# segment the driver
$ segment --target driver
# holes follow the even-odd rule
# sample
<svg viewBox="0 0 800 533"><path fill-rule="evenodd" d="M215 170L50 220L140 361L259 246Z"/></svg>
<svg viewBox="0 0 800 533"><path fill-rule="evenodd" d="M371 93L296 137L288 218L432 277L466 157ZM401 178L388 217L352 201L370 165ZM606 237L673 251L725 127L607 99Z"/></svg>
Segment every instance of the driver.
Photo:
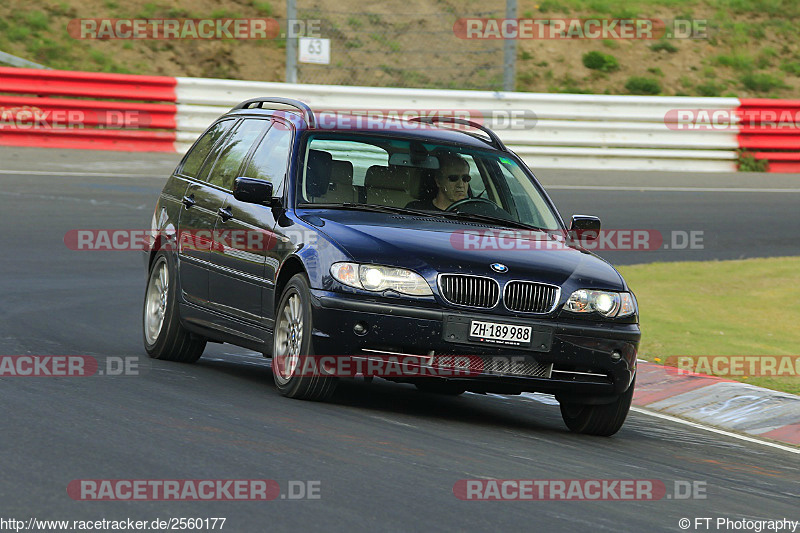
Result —
<svg viewBox="0 0 800 533"><path fill-rule="evenodd" d="M452 204L468 197L468 184L471 179L468 162L459 155L449 151L438 156L439 162L439 170L434 179L437 189L436 196L432 199L411 201L405 208L412 209L438 211L446 210Z"/></svg>

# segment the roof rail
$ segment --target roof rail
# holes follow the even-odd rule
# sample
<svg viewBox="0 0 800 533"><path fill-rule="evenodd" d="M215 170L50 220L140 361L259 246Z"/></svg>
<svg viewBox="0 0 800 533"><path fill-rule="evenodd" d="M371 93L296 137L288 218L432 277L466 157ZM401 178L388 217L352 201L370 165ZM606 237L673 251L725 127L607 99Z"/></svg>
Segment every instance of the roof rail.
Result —
<svg viewBox="0 0 800 533"><path fill-rule="evenodd" d="M264 104L279 104L297 109L310 128L316 128L316 123L315 116L311 108L306 104L298 100L288 98L276 97L260 97L247 100L236 105L231 111L239 109L247 109L253 107L265 109L271 109L278 110L281 108L274 108L264 107Z"/></svg>
<svg viewBox="0 0 800 533"><path fill-rule="evenodd" d="M409 118L408 121L419 122L434 125L439 122L465 125L473 127L482 131L488 135L490 139L490 144L498 150L507 151L507 149L495 132L487 127L472 121L456 117L446 116L423 116L421 117L417 117Z"/></svg>

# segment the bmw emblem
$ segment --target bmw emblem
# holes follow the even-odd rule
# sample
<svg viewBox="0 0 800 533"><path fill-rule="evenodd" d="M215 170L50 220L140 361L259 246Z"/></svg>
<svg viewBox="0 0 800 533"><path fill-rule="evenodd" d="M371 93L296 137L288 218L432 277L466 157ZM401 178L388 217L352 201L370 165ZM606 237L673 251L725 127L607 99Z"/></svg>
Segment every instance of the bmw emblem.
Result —
<svg viewBox="0 0 800 533"><path fill-rule="evenodd" d="M490 265L490 268L496 272L500 273L504 273L508 272L508 268L506 265L499 263L494 263Z"/></svg>

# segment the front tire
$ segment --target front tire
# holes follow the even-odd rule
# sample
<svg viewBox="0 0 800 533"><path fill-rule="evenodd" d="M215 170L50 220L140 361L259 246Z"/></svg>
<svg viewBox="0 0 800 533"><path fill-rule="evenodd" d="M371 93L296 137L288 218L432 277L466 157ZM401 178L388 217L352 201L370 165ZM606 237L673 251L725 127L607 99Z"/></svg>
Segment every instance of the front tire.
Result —
<svg viewBox="0 0 800 533"><path fill-rule="evenodd" d="M317 401L325 401L331 397L337 384L335 377L320 375L315 365L305 364L309 356L314 357L314 352L312 335L313 325L310 298L310 287L306 274L296 274L288 282L280 298L280 302L276 308L272 364L273 374L276 386L280 393L289 398ZM309 367L315 369L308 375L304 375Z"/></svg>
<svg viewBox="0 0 800 533"><path fill-rule="evenodd" d="M206 340L187 331L180 322L177 298L177 280L173 261L170 256L163 252L158 252L151 264L145 295L143 309L143 337L145 349L150 357L156 359L188 363L194 363L201 357L206 345Z"/></svg>
<svg viewBox="0 0 800 533"><path fill-rule="evenodd" d="M627 391L622 394L612 403L599 405L588 405L561 403L560 407L562 418L569 429L576 433L600 436L610 436L619 431L625 421L631 405L635 382L635 378Z"/></svg>

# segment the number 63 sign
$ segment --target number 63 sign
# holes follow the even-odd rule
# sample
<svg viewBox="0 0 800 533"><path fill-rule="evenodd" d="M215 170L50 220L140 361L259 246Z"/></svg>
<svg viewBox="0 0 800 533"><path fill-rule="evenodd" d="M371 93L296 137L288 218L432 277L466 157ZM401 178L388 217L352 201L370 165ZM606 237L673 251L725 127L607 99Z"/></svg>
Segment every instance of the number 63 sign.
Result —
<svg viewBox="0 0 800 533"><path fill-rule="evenodd" d="M330 64L330 39L303 37L299 37L299 62L303 63L326 64Z"/></svg>

